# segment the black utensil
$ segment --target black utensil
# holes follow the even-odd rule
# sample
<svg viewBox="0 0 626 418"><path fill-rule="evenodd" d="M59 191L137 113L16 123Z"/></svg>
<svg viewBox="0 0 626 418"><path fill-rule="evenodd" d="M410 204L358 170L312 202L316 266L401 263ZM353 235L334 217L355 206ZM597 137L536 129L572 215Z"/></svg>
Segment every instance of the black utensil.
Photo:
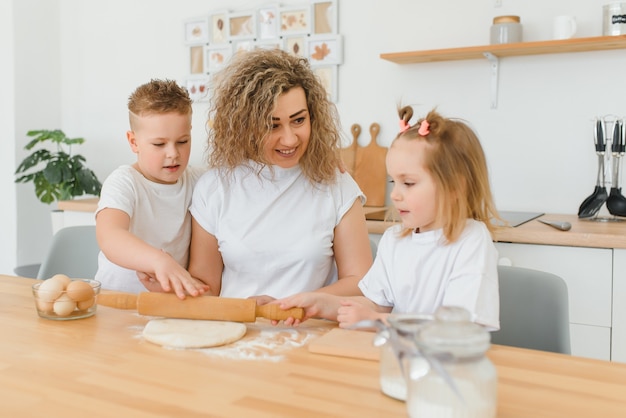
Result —
<svg viewBox="0 0 626 418"><path fill-rule="evenodd" d="M580 218L588 218L592 217L597 213L608 198L604 180L604 157L606 148L605 133L605 127L603 119L597 119L594 134L594 139L596 151L598 158L598 168L596 185L592 194L585 199L579 207L578 216Z"/></svg>
<svg viewBox="0 0 626 418"><path fill-rule="evenodd" d="M621 192L621 181L620 177L621 167L621 158L624 154L626 150L626 141L624 137L623 122L622 120L616 120L614 123L612 139L612 155L613 159L612 172L612 185L609 196L606 203L608 211L613 215L626 217L626 197L623 196Z"/></svg>

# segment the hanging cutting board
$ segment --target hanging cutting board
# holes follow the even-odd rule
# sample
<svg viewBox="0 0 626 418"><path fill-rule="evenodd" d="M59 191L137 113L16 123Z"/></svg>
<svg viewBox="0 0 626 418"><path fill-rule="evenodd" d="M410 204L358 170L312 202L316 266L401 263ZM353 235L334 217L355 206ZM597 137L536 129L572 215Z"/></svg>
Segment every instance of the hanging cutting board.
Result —
<svg viewBox="0 0 626 418"><path fill-rule="evenodd" d="M354 175L356 181L367 198L366 206L375 206L380 207L385 206L386 184L386 172L385 161L387 148L379 146L377 142L377 138L380 128L379 123L372 123L370 129L371 141L366 147L357 147L356 152Z"/></svg>
<svg viewBox="0 0 626 418"><path fill-rule="evenodd" d="M380 357L380 347L373 346L373 339L376 333L365 331L350 330L339 328L334 328L324 335L311 341L308 346L309 351L314 353L321 354L378 361Z"/></svg>
<svg viewBox="0 0 626 418"><path fill-rule="evenodd" d="M344 164L348 173L354 177L355 164L356 156L356 152L358 145L358 139L360 135L361 131L361 127L357 124L352 124L351 131L353 140L350 146L345 148L341 148L341 156Z"/></svg>

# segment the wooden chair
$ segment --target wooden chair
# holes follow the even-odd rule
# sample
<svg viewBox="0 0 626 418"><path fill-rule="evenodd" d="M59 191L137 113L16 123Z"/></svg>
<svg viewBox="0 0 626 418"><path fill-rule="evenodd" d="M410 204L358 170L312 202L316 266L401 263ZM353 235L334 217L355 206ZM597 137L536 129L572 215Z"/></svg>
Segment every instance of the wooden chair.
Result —
<svg viewBox="0 0 626 418"><path fill-rule="evenodd" d="M550 273L525 268L508 266L498 266L500 297L500 330L492 333L491 343L567 354L571 354L569 324L569 313L568 290L565 281L560 277Z"/></svg>
<svg viewBox="0 0 626 418"><path fill-rule="evenodd" d="M78 278L93 279L98 267L98 259L99 249L96 238L95 225L82 225L62 228L54 235L48 252L39 269L37 279L47 279L58 273L64 274L72 278Z"/></svg>

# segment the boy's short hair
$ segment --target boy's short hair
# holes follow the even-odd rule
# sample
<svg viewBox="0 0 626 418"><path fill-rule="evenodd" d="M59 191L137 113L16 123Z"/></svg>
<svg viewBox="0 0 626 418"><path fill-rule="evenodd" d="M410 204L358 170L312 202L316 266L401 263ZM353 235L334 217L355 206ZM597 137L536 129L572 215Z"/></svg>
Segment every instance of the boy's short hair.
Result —
<svg viewBox="0 0 626 418"><path fill-rule="evenodd" d="M158 79L152 79L151 81L137 87L133 93L129 96L128 105L130 124L132 129L134 117L150 114L177 113L183 115L192 115L192 101L187 90L176 83L175 81L166 79L162 80Z"/></svg>

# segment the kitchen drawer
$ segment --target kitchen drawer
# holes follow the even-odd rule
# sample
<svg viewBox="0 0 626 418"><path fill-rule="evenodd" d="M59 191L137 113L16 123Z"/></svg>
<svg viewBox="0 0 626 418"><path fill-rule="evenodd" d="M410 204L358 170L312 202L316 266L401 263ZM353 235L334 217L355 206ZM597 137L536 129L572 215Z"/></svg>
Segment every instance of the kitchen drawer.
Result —
<svg viewBox="0 0 626 418"><path fill-rule="evenodd" d="M571 355L610 361L611 359L611 328L576 324L570 324Z"/></svg>
<svg viewBox="0 0 626 418"><path fill-rule="evenodd" d="M568 285L570 322L574 324L591 325L610 328L612 324L611 319L612 311L612 285L613 249L571 247L497 242L496 246L502 264L507 258L512 265L550 272L563 278Z"/></svg>

